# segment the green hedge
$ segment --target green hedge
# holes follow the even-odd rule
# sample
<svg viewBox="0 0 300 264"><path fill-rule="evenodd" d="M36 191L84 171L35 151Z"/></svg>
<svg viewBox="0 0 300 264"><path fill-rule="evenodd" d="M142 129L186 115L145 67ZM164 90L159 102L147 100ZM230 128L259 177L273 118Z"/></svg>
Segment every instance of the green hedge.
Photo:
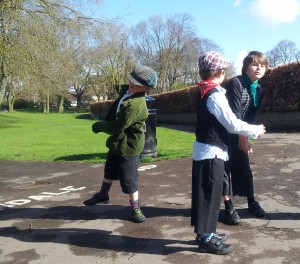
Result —
<svg viewBox="0 0 300 264"><path fill-rule="evenodd" d="M270 112L285 112L300 111L300 62L282 66L269 70L265 76L261 79L260 83L264 90L264 99L262 105L261 111Z"/></svg>
<svg viewBox="0 0 300 264"><path fill-rule="evenodd" d="M113 102L113 100L109 100L102 102L98 102L90 104L90 110L95 119L97 119L104 118L109 109Z"/></svg>
<svg viewBox="0 0 300 264"><path fill-rule="evenodd" d="M155 98L155 102L157 107L157 113L160 114L167 114L172 113L176 114L181 113L194 113L195 111L195 102L196 94L198 90L197 86L192 86L187 88L174 91L175 92L170 92L162 94L151 95L151 97Z"/></svg>
<svg viewBox="0 0 300 264"><path fill-rule="evenodd" d="M26 100L27 99L18 98L20 99L16 99L14 103L14 110L25 109L34 109L35 105L36 104L32 101ZM8 104L6 100L4 100L1 105L1 109L4 110L4 109L7 110L8 108Z"/></svg>
<svg viewBox="0 0 300 264"><path fill-rule="evenodd" d="M259 81L264 90L264 99L260 111L265 112L283 112L300 111L300 63L293 63L271 69L269 69L265 76ZM162 94L155 94L150 96L156 99L155 103L158 114L195 113L195 96L198 90L197 86L191 86L184 89L174 91ZM91 112L97 117L105 114L108 110L113 101L107 101L103 102L98 102L90 105Z"/></svg>

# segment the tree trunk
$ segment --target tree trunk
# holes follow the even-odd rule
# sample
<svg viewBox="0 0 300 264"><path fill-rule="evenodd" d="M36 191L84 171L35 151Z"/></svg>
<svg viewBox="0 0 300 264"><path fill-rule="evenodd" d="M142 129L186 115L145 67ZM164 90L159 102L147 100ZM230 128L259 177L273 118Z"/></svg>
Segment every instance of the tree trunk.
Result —
<svg viewBox="0 0 300 264"><path fill-rule="evenodd" d="M0 105L1 105L4 99L5 95L6 88L7 84L5 76L4 79L1 80L0 89Z"/></svg>
<svg viewBox="0 0 300 264"><path fill-rule="evenodd" d="M46 113L50 113L50 102L49 95L49 91L47 91L46 104Z"/></svg>
<svg viewBox="0 0 300 264"><path fill-rule="evenodd" d="M44 101L43 104L43 113L47 113L46 101Z"/></svg>
<svg viewBox="0 0 300 264"><path fill-rule="evenodd" d="M80 109L82 105L82 94L84 93L78 93L77 96L77 109Z"/></svg>
<svg viewBox="0 0 300 264"><path fill-rule="evenodd" d="M9 91L8 100L7 98L8 104L8 112L13 112L14 110L14 105L15 97L11 91Z"/></svg>
<svg viewBox="0 0 300 264"><path fill-rule="evenodd" d="M59 106L58 113L63 113L64 111L64 97L62 96L59 101Z"/></svg>
<svg viewBox="0 0 300 264"><path fill-rule="evenodd" d="M5 72L5 66L3 62L1 65L1 71L2 75L1 73L0 86L0 105L1 105L4 99L6 90L7 88L7 78Z"/></svg>
<svg viewBox="0 0 300 264"><path fill-rule="evenodd" d="M50 108L49 97L49 92L46 93L46 98L44 98L43 103L43 113L45 113L45 114L50 112Z"/></svg>

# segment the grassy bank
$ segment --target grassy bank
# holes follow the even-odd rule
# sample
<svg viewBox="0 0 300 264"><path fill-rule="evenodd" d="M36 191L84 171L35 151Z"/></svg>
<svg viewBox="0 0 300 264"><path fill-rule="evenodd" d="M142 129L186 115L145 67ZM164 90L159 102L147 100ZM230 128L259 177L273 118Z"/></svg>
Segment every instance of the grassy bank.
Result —
<svg viewBox="0 0 300 264"><path fill-rule="evenodd" d="M104 163L107 151L105 144L108 135L103 133L95 134L91 131L91 126L94 120L81 118L83 115L71 113L61 114L53 113L49 114L17 112L11 113L2 112L0 115L0 144L1 148L0 155L0 160L23 161L50 161ZM174 159L191 156L192 148L192 144L195 136L191 133L159 127L157 129L157 139L158 143L157 147L158 153L158 157L154 159L148 158L143 158L142 161L154 161Z"/></svg>

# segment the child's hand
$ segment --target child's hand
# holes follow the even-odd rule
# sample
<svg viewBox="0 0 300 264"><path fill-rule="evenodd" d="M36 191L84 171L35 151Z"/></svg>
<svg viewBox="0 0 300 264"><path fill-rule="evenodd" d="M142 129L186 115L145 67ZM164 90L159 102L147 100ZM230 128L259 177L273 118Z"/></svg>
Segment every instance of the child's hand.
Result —
<svg viewBox="0 0 300 264"><path fill-rule="evenodd" d="M240 150L242 150L245 154L249 155L248 154L253 152L251 145L249 142L247 137L240 135L239 138L239 146Z"/></svg>
<svg viewBox="0 0 300 264"><path fill-rule="evenodd" d="M263 124L262 124L258 126L259 128L259 136L261 136L266 132L265 128Z"/></svg>
<svg viewBox="0 0 300 264"><path fill-rule="evenodd" d="M100 123L101 122L97 122L92 125L92 130L94 133L98 133L101 132Z"/></svg>

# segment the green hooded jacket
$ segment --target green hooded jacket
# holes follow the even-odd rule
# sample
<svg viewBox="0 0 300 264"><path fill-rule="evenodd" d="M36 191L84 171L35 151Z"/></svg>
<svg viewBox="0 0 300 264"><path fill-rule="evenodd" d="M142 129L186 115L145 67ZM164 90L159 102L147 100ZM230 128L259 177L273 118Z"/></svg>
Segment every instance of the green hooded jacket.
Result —
<svg viewBox="0 0 300 264"><path fill-rule="evenodd" d="M110 135L106 142L106 146L113 152L118 155L123 156L137 156L143 151L145 142L145 122L148 116L148 112L145 99L145 91L140 93L136 93L127 98L125 98L121 105L118 114L116 111L120 97L114 102L107 116L104 121L100 121L96 122L93 126L93 132L102 132L106 133Z"/></svg>

